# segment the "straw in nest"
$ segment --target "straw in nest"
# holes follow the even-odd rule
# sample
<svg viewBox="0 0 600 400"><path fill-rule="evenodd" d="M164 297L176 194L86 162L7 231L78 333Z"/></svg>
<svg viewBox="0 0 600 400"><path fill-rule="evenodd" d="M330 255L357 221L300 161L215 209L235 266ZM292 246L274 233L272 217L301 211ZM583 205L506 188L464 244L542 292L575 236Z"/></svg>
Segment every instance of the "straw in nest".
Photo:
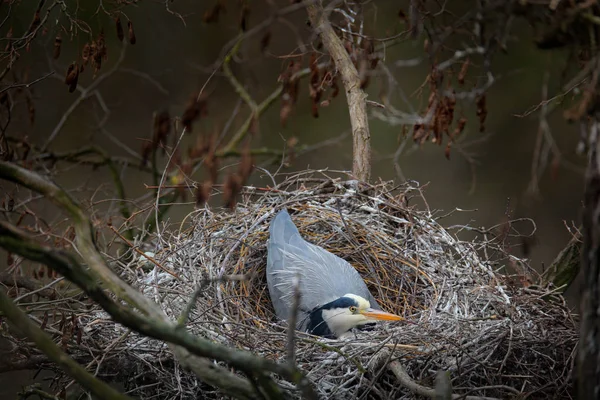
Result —
<svg viewBox="0 0 600 400"><path fill-rule="evenodd" d="M265 282L266 245L270 220L279 209L288 208L303 237L354 264L383 308L406 318L410 323L382 324L370 332L359 332L352 341L335 341L297 333L295 352L296 361L324 398L415 399L416 393L431 397L437 371L449 371L454 394L465 394L469 398L509 398L524 392L531 398L553 398L570 397L574 349L577 341L575 324L561 296L544 287L512 287L504 275L497 273L503 253L488 242L463 242L440 226L429 211L419 211L407 205L421 193L412 185L395 186L391 183L368 185L349 180L316 177L308 172L289 177L275 188L261 193L257 188L245 188L243 200L232 213L201 208L190 215L192 226L172 233L168 238L163 234L155 258L181 280L158 268L141 268L143 263L116 264L122 275L175 318L179 317L202 282L226 276L244 276L243 280L217 281L203 288L187 327L198 335L281 362L285 361L287 343L285 325L275 319ZM88 333L82 344L103 348L129 366L128 390L143 398L180 398L218 397L192 375L178 368L165 344L139 336L111 323L98 309L80 318ZM280 384L294 397L298 393L286 381Z"/></svg>

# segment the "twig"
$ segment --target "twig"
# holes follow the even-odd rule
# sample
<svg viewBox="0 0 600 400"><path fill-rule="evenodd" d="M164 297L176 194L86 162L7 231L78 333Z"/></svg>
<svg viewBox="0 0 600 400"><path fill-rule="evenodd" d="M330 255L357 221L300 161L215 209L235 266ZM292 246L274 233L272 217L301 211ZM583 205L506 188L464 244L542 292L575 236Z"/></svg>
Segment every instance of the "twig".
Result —
<svg viewBox="0 0 600 400"><path fill-rule="evenodd" d="M0 178L22 185L30 189L44 194L48 200L53 202L69 214L74 224L78 249L87 265L86 269L80 268L76 274L70 276L70 280L76 283L86 278L93 288L87 288L97 296L104 299L106 294L99 290L96 282L100 281L122 300L149 316L162 323L166 323L170 320L156 304L129 286L111 269L105 264L104 260L96 248L92 225L77 203L64 191L46 179L33 172L9 163L0 161ZM231 373L225 368L215 365L209 359L195 357L191 357L188 351L181 346L173 345L171 349L182 364L190 368L195 374L208 383L221 388L226 392L244 398L253 398L255 393L247 381ZM38 260L48 265L52 259L48 255L48 250L42 252ZM21 236L14 245L14 250L21 249L26 238ZM8 239L7 235L0 235L0 241ZM14 228L7 226L5 228L14 232ZM30 259L34 255L27 253ZM63 266L67 267L63 259Z"/></svg>
<svg viewBox="0 0 600 400"><path fill-rule="evenodd" d="M88 372L60 349L49 336L33 323L11 300L7 295L4 288L0 288L0 308L8 320L35 343L37 347L43 351L47 356L75 379L86 389L99 398L108 400L112 399L131 400L130 397L120 393Z"/></svg>
<svg viewBox="0 0 600 400"><path fill-rule="evenodd" d="M80 95L71 105L61 117L59 122L42 146L41 150L44 152L54 140L56 138L71 115L83 102L94 94L98 86L106 79L114 74L114 72L118 70L125 57L127 46L124 42L121 52L117 60L110 70L107 71L99 76L85 89L80 89Z"/></svg>
<svg viewBox="0 0 600 400"><path fill-rule="evenodd" d="M26 399L32 396L36 396L40 399L56 400L60 400L60 398L42 390L40 384L37 383L32 385L25 387L22 391L17 394L20 399Z"/></svg>
<svg viewBox="0 0 600 400"><path fill-rule="evenodd" d="M194 292L184 311L178 319L178 327L184 327L189 319L197 300L201 294L208 285L213 282L228 281L243 281L248 279L248 275L227 275L220 278L214 279L205 279L201 281L199 286Z"/></svg>
<svg viewBox="0 0 600 400"><path fill-rule="evenodd" d="M399 361L393 361L388 364L388 367L393 373L401 384L415 394L433 399L437 398L435 389L428 388L417 383L409 376L404 368ZM453 400L461 399L470 400L500 400L496 398L476 396L465 396L453 394L452 397Z"/></svg>
<svg viewBox="0 0 600 400"><path fill-rule="evenodd" d="M118 236L134 251L140 255L143 256L151 262L157 267L163 271L169 274L180 281L181 279L176 273L165 267L161 264L155 259L151 256L141 250L122 235L112 226L110 226L111 230Z"/></svg>
<svg viewBox="0 0 600 400"><path fill-rule="evenodd" d="M17 301L30 296L36 293L43 297L54 299L57 297L57 293L51 286L55 284L58 280L54 281L49 284L44 286L35 281L24 276L4 272L0 274L0 283L1 283L7 286L13 286L26 289L30 291L14 300Z"/></svg>
<svg viewBox="0 0 600 400"><path fill-rule="evenodd" d="M74 258L67 254L55 252L48 248L39 245L29 238L16 228L6 223L0 221L0 246L12 252L25 256L34 261L42 262L54 269L79 286L110 315L118 322L131 329L148 336L183 347L196 356L207 357L227 362L240 370L254 375L258 371L268 371L278 374L301 387L307 398L316 399L316 395L309 381L296 368L281 364L256 356L249 352L232 349L227 347L196 336L178 328L168 320L164 320L153 317L145 317L136 312L119 302L114 302L105 292L101 290L96 281ZM224 389L230 389L226 386L219 386Z"/></svg>

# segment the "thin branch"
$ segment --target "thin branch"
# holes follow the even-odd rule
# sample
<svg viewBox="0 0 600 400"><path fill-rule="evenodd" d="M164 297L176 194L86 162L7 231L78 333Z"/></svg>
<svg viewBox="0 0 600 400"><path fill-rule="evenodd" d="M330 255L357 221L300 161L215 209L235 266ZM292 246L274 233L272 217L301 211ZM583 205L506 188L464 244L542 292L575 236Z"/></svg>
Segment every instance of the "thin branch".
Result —
<svg viewBox="0 0 600 400"><path fill-rule="evenodd" d="M0 283L9 287L14 286L20 288L26 288L29 292L25 295L21 297L23 298L29 296L36 293L40 296L50 299L54 299L57 297L57 293L54 289L42 285L38 282L24 276L12 274L5 272L0 274Z"/></svg>
<svg viewBox="0 0 600 400"><path fill-rule="evenodd" d="M393 361L388 364L388 367L393 373L401 384L415 394L432 399L436 399L436 390L420 385L411 378L399 361ZM455 400L461 399L468 400L500 400L496 398L476 396L468 396L453 394L451 398Z"/></svg>
<svg viewBox="0 0 600 400"><path fill-rule="evenodd" d="M120 393L107 384L92 375L60 349L49 336L31 321L26 314L19 309L11 300L4 289L0 287L0 309L9 321L13 324L24 334L35 343L37 347L45 353L48 357L76 380L82 386L96 396L101 399L131 400L131 397Z"/></svg>
<svg viewBox="0 0 600 400"><path fill-rule="evenodd" d="M193 354L202 357L207 357L226 362L238 369L254 376L259 371L268 371L279 375L303 388L307 398L317 398L312 388L304 376L298 371L296 367L277 363L257 356L247 351L236 350L197 336L181 329L170 321L165 321L143 316L119 302L115 302L101 288L95 280L77 260L66 252L58 252L49 247L40 245L30 238L17 228L0 220L0 246L10 251L37 262L42 262L58 272L77 285L84 291L117 322L135 331L150 337L181 346Z"/></svg>
<svg viewBox="0 0 600 400"><path fill-rule="evenodd" d="M97 87L106 79L114 74L120 67L125 57L127 46L124 41L121 52L117 60L110 70L107 71L99 76L87 87L83 89L79 88L80 92L79 96L71 105L63 115L42 147L42 151L45 151L58 135L66 123L69 118L82 103L90 97L94 95Z"/></svg>

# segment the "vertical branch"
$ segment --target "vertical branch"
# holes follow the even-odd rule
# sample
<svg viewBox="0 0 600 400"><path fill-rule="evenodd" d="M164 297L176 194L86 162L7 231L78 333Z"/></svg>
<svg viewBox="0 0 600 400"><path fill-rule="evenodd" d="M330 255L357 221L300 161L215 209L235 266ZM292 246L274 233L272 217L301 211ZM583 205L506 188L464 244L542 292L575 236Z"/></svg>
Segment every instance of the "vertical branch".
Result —
<svg viewBox="0 0 600 400"><path fill-rule="evenodd" d="M328 19L328 15L323 8L321 1L307 5L307 10L311 24L322 40L325 47L329 52L342 79L344 85L349 111L353 137L353 174L358 180L366 181L370 180L371 166L371 157L370 136L366 105L366 95L361 87L359 74L343 44L333 29Z"/></svg>
<svg viewBox="0 0 600 400"><path fill-rule="evenodd" d="M580 303L581 319L577 371L578 400L597 399L600 394L600 340L600 166L598 132L598 122L593 119L590 131L590 156L585 181L583 224L583 245L581 262L584 276L584 285Z"/></svg>

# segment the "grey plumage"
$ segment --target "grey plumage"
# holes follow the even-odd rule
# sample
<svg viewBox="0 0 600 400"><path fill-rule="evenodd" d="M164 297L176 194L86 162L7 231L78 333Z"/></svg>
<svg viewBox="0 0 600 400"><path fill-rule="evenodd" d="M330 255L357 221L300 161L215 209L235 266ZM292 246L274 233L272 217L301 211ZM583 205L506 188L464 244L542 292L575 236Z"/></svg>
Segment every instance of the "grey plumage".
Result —
<svg viewBox="0 0 600 400"><path fill-rule="evenodd" d="M297 323L297 329L305 331L310 311L350 293L360 296L369 301L372 309L381 310L363 280L355 269L346 261L320 247L307 242L301 236L286 210L282 210L276 216L270 225L270 236L268 245L267 268L267 279L270 295L276 314L280 319L287 320L290 316L294 294L294 277L299 276L300 300Z"/></svg>

